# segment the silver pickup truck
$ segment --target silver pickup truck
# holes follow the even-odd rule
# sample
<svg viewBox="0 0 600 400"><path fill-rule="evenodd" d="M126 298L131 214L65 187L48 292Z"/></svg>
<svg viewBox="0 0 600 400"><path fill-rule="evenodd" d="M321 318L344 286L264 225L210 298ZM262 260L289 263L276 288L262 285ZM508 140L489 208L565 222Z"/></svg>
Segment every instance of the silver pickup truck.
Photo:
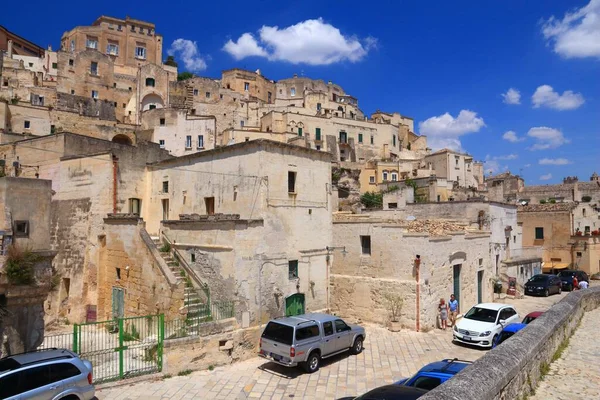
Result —
<svg viewBox="0 0 600 400"><path fill-rule="evenodd" d="M306 372L312 373L318 370L322 359L350 350L352 354L359 354L363 349L363 343L367 335L362 327L349 325L339 318L327 314L313 313L289 317L278 318L269 322L261 335L259 356L284 366L291 367L302 366Z"/></svg>

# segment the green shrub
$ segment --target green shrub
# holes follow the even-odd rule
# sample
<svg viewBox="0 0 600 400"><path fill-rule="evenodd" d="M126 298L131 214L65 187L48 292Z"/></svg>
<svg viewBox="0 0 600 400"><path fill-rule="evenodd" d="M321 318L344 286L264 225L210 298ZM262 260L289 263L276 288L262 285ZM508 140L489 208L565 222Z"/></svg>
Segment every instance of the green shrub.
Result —
<svg viewBox="0 0 600 400"><path fill-rule="evenodd" d="M546 204L547 203L545 199L543 199L538 202L541 204Z"/></svg>
<svg viewBox="0 0 600 400"><path fill-rule="evenodd" d="M582 196L582 197L581 201L584 202L589 202L593 199L592 198L591 196Z"/></svg>
<svg viewBox="0 0 600 400"><path fill-rule="evenodd" d="M179 376L183 376L190 375L193 371L190 369L186 369L181 371L177 374Z"/></svg>
<svg viewBox="0 0 600 400"><path fill-rule="evenodd" d="M551 204L555 204L556 202L556 200L554 199L550 199L549 202Z"/></svg>
<svg viewBox="0 0 600 400"><path fill-rule="evenodd" d="M40 256L27 249L23 250L15 245L10 245L7 250L7 256L4 267L9 283L16 285L31 285L35 283L35 272L34 268L35 264L41 260Z"/></svg>
<svg viewBox="0 0 600 400"><path fill-rule="evenodd" d="M139 340L139 333L134 325L131 326L131 330L130 332L126 330L123 333L123 341L130 341Z"/></svg>
<svg viewBox="0 0 600 400"><path fill-rule="evenodd" d="M161 252L166 253L171 251L171 245L168 243L164 243L160 249L158 250Z"/></svg>
<svg viewBox="0 0 600 400"><path fill-rule="evenodd" d="M382 207L383 201L383 194L378 192L365 192L361 197L361 202L365 207L370 208L378 208Z"/></svg>

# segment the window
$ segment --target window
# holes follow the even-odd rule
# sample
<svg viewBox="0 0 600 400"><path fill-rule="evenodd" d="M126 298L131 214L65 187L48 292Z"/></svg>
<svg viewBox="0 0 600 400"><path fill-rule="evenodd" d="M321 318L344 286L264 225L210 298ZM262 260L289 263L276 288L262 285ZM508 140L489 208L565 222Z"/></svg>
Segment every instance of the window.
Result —
<svg viewBox="0 0 600 400"><path fill-rule="evenodd" d="M142 59L146 59L146 48L141 46L136 46L135 51L135 58Z"/></svg>
<svg viewBox="0 0 600 400"><path fill-rule="evenodd" d="M194 96L198 96L199 92L198 89L193 89L193 94Z"/></svg>
<svg viewBox="0 0 600 400"><path fill-rule="evenodd" d="M242 119L240 122L240 125L243 129L244 125L244 121Z"/></svg>
<svg viewBox="0 0 600 400"><path fill-rule="evenodd" d="M577 252L576 255L576 257L581 258L582 256L582 252Z"/></svg>
<svg viewBox="0 0 600 400"><path fill-rule="evenodd" d="M339 320L335 320L335 324L336 332L342 332L351 330L351 329L344 321L337 319Z"/></svg>
<svg viewBox="0 0 600 400"><path fill-rule="evenodd" d="M75 90L71 89L71 95L74 95L75 94Z"/></svg>
<svg viewBox="0 0 600 400"><path fill-rule="evenodd" d="M156 105L154 104L150 104L148 109L151 110L156 109Z"/></svg>
<svg viewBox="0 0 600 400"><path fill-rule="evenodd" d="M321 103L317 103L317 111L320 111L322 107L322 104Z"/></svg>
<svg viewBox="0 0 600 400"><path fill-rule="evenodd" d="M582 209L582 216L585 217L586 215L586 209Z"/></svg>
<svg viewBox="0 0 600 400"><path fill-rule="evenodd" d="M29 221L15 221L14 234L15 237L29 237Z"/></svg>
<svg viewBox="0 0 600 400"><path fill-rule="evenodd" d="M146 78L146 87L155 87L155 79L153 78Z"/></svg>
<svg viewBox="0 0 600 400"><path fill-rule="evenodd" d="M334 332L333 327L333 323L330 321L328 322L323 323L323 326L324 336L329 336L333 334Z"/></svg>
<svg viewBox="0 0 600 400"><path fill-rule="evenodd" d="M397 203L388 203L388 209L397 209L398 206Z"/></svg>
<svg viewBox="0 0 600 400"><path fill-rule="evenodd" d="M119 53L119 47L118 43L110 42L107 45L107 54L117 56Z"/></svg>
<svg viewBox="0 0 600 400"><path fill-rule="evenodd" d="M370 176L369 179L369 183L374 184L375 182L375 176Z"/></svg>
<svg viewBox="0 0 600 400"><path fill-rule="evenodd" d="M187 135L186 137L185 148L187 149L191 149L192 145L192 137L191 135Z"/></svg>
<svg viewBox="0 0 600 400"><path fill-rule="evenodd" d="M358 141L359 143L363 143L363 135L364 134L360 133L358 135Z"/></svg>
<svg viewBox="0 0 600 400"><path fill-rule="evenodd" d="M431 377L427 376L421 376L417 378L416 378L414 382L410 384L410 386L422 389L428 390L428 391L433 389L440 385L442 383L440 378Z"/></svg>
<svg viewBox="0 0 600 400"><path fill-rule="evenodd" d="M398 178L398 177L397 173L393 172L391 174L391 178L392 182L396 182Z"/></svg>
<svg viewBox="0 0 600 400"><path fill-rule="evenodd" d="M73 40L71 40L70 45L70 51L73 52L75 51L75 41Z"/></svg>
<svg viewBox="0 0 600 400"><path fill-rule="evenodd" d="M91 97L94 99L98 99L98 91L92 90Z"/></svg>
<svg viewBox="0 0 600 400"><path fill-rule="evenodd" d="M272 101L272 93L270 92L268 92L268 103L271 103Z"/></svg>
<svg viewBox="0 0 600 400"><path fill-rule="evenodd" d="M291 88L290 90L290 94L293 98L296 94L296 90L295 88Z"/></svg>
<svg viewBox="0 0 600 400"><path fill-rule="evenodd" d="M50 383L55 382L74 377L81 374L81 371L74 365L70 363L60 363L56 364L50 364Z"/></svg>
<svg viewBox="0 0 600 400"><path fill-rule="evenodd" d="M122 31L122 25L117 25L117 29L118 31Z"/></svg>
<svg viewBox="0 0 600 400"><path fill-rule="evenodd" d="M69 66L73 66L74 64L74 60L73 59L69 59Z"/></svg>
<svg viewBox="0 0 600 400"><path fill-rule="evenodd" d="M293 171L288 171L288 192L291 193L295 193L296 191L296 179L297 173Z"/></svg>
<svg viewBox="0 0 600 400"><path fill-rule="evenodd" d="M98 75L98 63L96 62L91 62L90 67L90 74L93 75Z"/></svg>
<svg viewBox="0 0 600 400"><path fill-rule="evenodd" d="M139 33L142 34L144 33L144 28L140 27L139 29Z"/></svg>
<svg viewBox="0 0 600 400"><path fill-rule="evenodd" d="M130 198L129 201L129 213L139 215L141 211L141 200L137 198Z"/></svg>
<svg viewBox="0 0 600 400"><path fill-rule="evenodd" d="M320 128L316 128L315 131L315 140L319 141L322 140L321 137L321 130Z"/></svg>
<svg viewBox="0 0 600 400"><path fill-rule="evenodd" d="M50 365L45 365L26 369L20 372L18 391L19 393L23 393L29 391L34 390L43 386L50 384Z"/></svg>
<svg viewBox="0 0 600 400"><path fill-rule="evenodd" d="M209 215L213 215L215 212L214 202L215 198L213 197L206 197L204 198L205 202L206 214Z"/></svg>
<svg viewBox="0 0 600 400"><path fill-rule="evenodd" d="M382 175L382 178L384 182L388 180L388 172L386 171L384 171Z"/></svg>
<svg viewBox="0 0 600 400"><path fill-rule="evenodd" d="M536 227L535 230L535 239L538 240L543 240L544 238L544 228L542 227Z"/></svg>
<svg viewBox="0 0 600 400"><path fill-rule="evenodd" d="M370 144L373 145L374 143L374 135L371 135L370 140Z"/></svg>
<svg viewBox="0 0 600 400"><path fill-rule="evenodd" d="M210 92L206 92L205 95L206 99L210 99L211 98L211 94Z"/></svg>
<svg viewBox="0 0 600 400"><path fill-rule="evenodd" d="M193 253L191 253L191 261L193 264L196 260L196 255Z"/></svg>
<svg viewBox="0 0 600 400"><path fill-rule="evenodd" d="M457 155L455 158L455 166L458 167L459 163L459 158Z"/></svg>
<svg viewBox="0 0 600 400"><path fill-rule="evenodd" d="M198 135L198 139L197 146L198 149L203 149L204 147L204 140L203 135Z"/></svg>
<svg viewBox="0 0 600 400"><path fill-rule="evenodd" d="M86 47L92 49L97 49L98 47L98 42L96 38L88 37L86 41Z"/></svg>
<svg viewBox="0 0 600 400"><path fill-rule="evenodd" d="M288 263L288 276L290 280L298 278L298 260L290 260Z"/></svg>
<svg viewBox="0 0 600 400"><path fill-rule="evenodd" d="M30 129L30 121L26 120L24 122L24 129Z"/></svg>
<svg viewBox="0 0 600 400"><path fill-rule="evenodd" d="M169 182L167 181L163 181L162 184L162 192L164 193L168 193L169 191Z"/></svg>
<svg viewBox="0 0 600 400"><path fill-rule="evenodd" d="M342 130L339 134L339 142L342 143L347 143L347 133L343 131Z"/></svg>
<svg viewBox="0 0 600 400"><path fill-rule="evenodd" d="M58 63L54 62L52 64L52 69L57 69L57 64Z"/></svg>
<svg viewBox="0 0 600 400"><path fill-rule="evenodd" d="M299 127L298 130L298 136L304 136L302 135L303 131L303 128Z"/></svg>
<svg viewBox="0 0 600 400"><path fill-rule="evenodd" d="M249 84L248 82L244 82L244 91L249 91Z"/></svg>
<svg viewBox="0 0 600 400"><path fill-rule="evenodd" d="M165 147L165 140L161 140L163 139L159 140L159 144L160 148L164 149Z"/></svg>
<svg viewBox="0 0 600 400"><path fill-rule="evenodd" d="M33 63L28 63L29 67L33 67Z"/></svg>
<svg viewBox="0 0 600 400"><path fill-rule="evenodd" d="M393 135L393 146L396 147L396 135Z"/></svg>
<svg viewBox="0 0 600 400"><path fill-rule="evenodd" d="M160 118L159 122L160 124L160 126L165 126L166 124L166 119L164 118Z"/></svg>
<svg viewBox="0 0 600 400"><path fill-rule="evenodd" d="M364 255L371 255L371 237L369 236L362 236L361 234L360 238L361 246L361 253Z"/></svg>
<svg viewBox="0 0 600 400"><path fill-rule="evenodd" d="M296 330L296 340L299 341L308 339L319 336L319 330L318 325L310 325L312 326L303 327Z"/></svg>
<svg viewBox="0 0 600 400"><path fill-rule="evenodd" d="M0 379L0 398L4 399L10 397L15 396L21 393L18 383L19 383L19 378L20 374L19 372L15 372Z"/></svg>

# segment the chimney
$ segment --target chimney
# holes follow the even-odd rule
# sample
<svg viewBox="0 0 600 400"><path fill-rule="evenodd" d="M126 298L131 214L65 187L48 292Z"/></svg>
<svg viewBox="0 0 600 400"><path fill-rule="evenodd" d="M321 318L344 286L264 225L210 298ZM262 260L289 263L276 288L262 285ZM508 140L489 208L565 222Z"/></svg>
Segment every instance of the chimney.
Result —
<svg viewBox="0 0 600 400"><path fill-rule="evenodd" d="M9 58L12 58L13 46L13 42L12 40L8 40L7 49L7 54Z"/></svg>

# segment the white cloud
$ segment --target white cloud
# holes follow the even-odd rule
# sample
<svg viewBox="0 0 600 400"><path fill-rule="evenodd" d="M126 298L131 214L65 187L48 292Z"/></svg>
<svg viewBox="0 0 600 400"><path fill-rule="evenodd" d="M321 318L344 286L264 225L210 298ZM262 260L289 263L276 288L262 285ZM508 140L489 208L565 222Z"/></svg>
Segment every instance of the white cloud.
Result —
<svg viewBox="0 0 600 400"><path fill-rule="evenodd" d="M544 150L557 148L565 144L570 143L570 140L565 138L561 131L553 128L545 127L533 127L528 131L527 135L532 138L536 139L536 143L529 150Z"/></svg>
<svg viewBox="0 0 600 400"><path fill-rule="evenodd" d="M508 93L502 94L502 95L504 99L503 102L507 104L512 104L516 105L520 104L520 100L521 96L519 90L513 88L509 88L507 92Z"/></svg>
<svg viewBox="0 0 600 400"><path fill-rule="evenodd" d="M427 136L429 145L434 149L447 148L455 150L461 150L462 148L460 140L460 136L470 133L477 132L485 125L483 118L477 117L477 113L469 110L461 110L456 119L448 113L438 116L432 117L419 123L419 129L420 133Z"/></svg>
<svg viewBox="0 0 600 400"><path fill-rule="evenodd" d="M539 180L548 180L552 179L552 175L553 174L550 173L540 176Z"/></svg>
<svg viewBox="0 0 600 400"><path fill-rule="evenodd" d="M207 67L206 60L200 53L196 42L190 40L179 38L172 43L168 51L168 55L177 55L183 62L186 70L193 72L197 72L205 70Z"/></svg>
<svg viewBox="0 0 600 400"><path fill-rule="evenodd" d="M591 0L588 4L571 12L567 12L561 20L553 16L543 23L542 28L542 32L548 43L554 45L554 52L566 58L600 57L600 0Z"/></svg>
<svg viewBox="0 0 600 400"><path fill-rule="evenodd" d="M531 166L531 164L525 164L524 167L526 168L530 168Z"/></svg>
<svg viewBox="0 0 600 400"><path fill-rule="evenodd" d="M503 139L513 143L520 142L526 140L525 138L518 137L515 131L508 131L503 134Z"/></svg>
<svg viewBox="0 0 600 400"><path fill-rule="evenodd" d="M259 45L253 35L249 33L245 33L238 38L237 43L230 40L224 45L223 50L230 54L234 59L239 60L251 56L256 56L267 57L268 55L267 51Z"/></svg>
<svg viewBox="0 0 600 400"><path fill-rule="evenodd" d="M516 154L507 154L509 155L499 156L495 156L494 159L499 160L514 160L518 158L518 155Z"/></svg>
<svg viewBox="0 0 600 400"><path fill-rule="evenodd" d="M561 95L557 91L556 93L550 85L543 85L538 87L532 96L532 101L534 108L545 107L560 110L570 110L579 108L580 106L584 104L585 100L581 94L568 90Z"/></svg>
<svg viewBox="0 0 600 400"><path fill-rule="evenodd" d="M238 60L251 56L264 57L272 61L285 61L293 64L326 65L344 61L357 62L366 56L370 50L377 47L377 39L369 37L361 41L356 36L344 36L339 29L325 22L320 18L300 22L294 25L280 29L278 26L263 26L259 31L259 41L250 33L244 33L235 41L229 40L222 49Z"/></svg>
<svg viewBox="0 0 600 400"><path fill-rule="evenodd" d="M484 163L484 173L493 174L497 173L501 168L498 162L498 161L489 159L491 160L485 160Z"/></svg>
<svg viewBox="0 0 600 400"><path fill-rule="evenodd" d="M549 158L544 158L539 160L539 164L542 165L567 165L572 163L568 160L564 158L551 159Z"/></svg>

